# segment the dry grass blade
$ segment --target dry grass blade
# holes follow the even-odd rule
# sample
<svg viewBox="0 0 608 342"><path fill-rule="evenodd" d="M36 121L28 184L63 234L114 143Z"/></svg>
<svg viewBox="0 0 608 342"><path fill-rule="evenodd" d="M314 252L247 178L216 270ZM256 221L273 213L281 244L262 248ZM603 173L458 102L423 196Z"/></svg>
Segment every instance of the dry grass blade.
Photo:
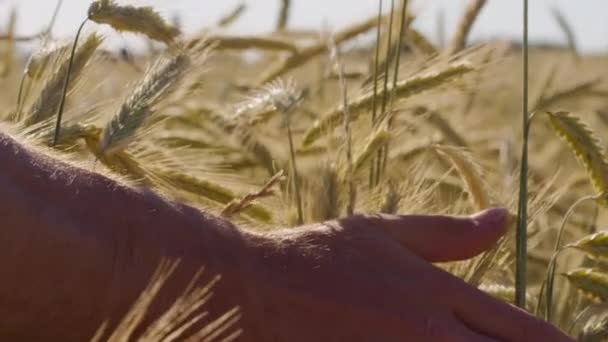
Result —
<svg viewBox="0 0 608 342"><path fill-rule="evenodd" d="M64 83L69 66L69 58L66 58L61 64L58 69L48 80L45 84L39 96L26 113L22 123L26 126L30 126L41 122L50 118L57 113L61 102ZM87 39L77 50L74 56L71 78L74 79L80 76L97 49L101 44L103 40L100 36L92 33ZM77 82L71 82L70 89L72 89Z"/></svg>
<svg viewBox="0 0 608 342"><path fill-rule="evenodd" d="M397 82L394 92L395 101L404 99L444 85L469 73L475 70L469 63L456 63L449 65L443 69L412 77L408 79ZM329 134L334 129L343 121L343 110L341 106L327 113L307 131L301 146L306 147L311 145L325 134ZM377 95L370 91L356 98L349 104L351 109L351 118L354 122L361 113L369 109L376 96L382 96L381 92ZM393 92L392 86L388 86L387 92Z"/></svg>
<svg viewBox="0 0 608 342"><path fill-rule="evenodd" d="M486 188L478 165L473 161L472 156L461 149L453 147L438 145L433 145L433 150L443 157L450 161L450 162L456 169L463 181L470 196L470 200L475 210L481 210L489 208L491 205L491 198Z"/></svg>
<svg viewBox="0 0 608 342"><path fill-rule="evenodd" d="M608 164L606 160L602 143L596 137L590 129L575 116L565 112L552 113L548 112L550 122L553 128L562 139L569 145L571 149L585 169L595 190L598 195L606 193L608 189ZM597 202L605 207L608 206L608 199L604 196Z"/></svg>
<svg viewBox="0 0 608 342"><path fill-rule="evenodd" d="M448 51L450 55L456 54L465 48L466 46L467 39L475 21L483 8L487 2L487 0L471 0L459 24Z"/></svg>
<svg viewBox="0 0 608 342"><path fill-rule="evenodd" d="M212 289L220 278L216 277L204 286L195 285L200 281L202 270L195 274L190 283L184 291L175 301L167 311L145 328L139 337L135 335L137 330L141 329L149 308L157 297L162 288L167 284L173 274L179 266L179 262L172 262L164 260L159 266L148 284L132 307L123 319L109 336L107 330L109 324L104 322L91 341L98 341L119 342L132 340L143 341L160 341L169 342L187 339L185 334L209 314L203 311L203 307L212 296ZM218 337L222 335L238 321L238 310L234 309L196 332L195 335L207 336L212 331ZM218 329L218 322L223 322L225 329Z"/></svg>
<svg viewBox="0 0 608 342"><path fill-rule="evenodd" d="M177 189L203 198L221 204L226 205L236 200L237 196L229 189L219 184L186 174L170 170L157 170L157 174L162 180ZM260 206L252 204L247 208L243 210L245 214L255 219L265 222L270 222L272 219L272 214L264 208Z"/></svg>
<svg viewBox="0 0 608 342"><path fill-rule="evenodd" d="M179 28L172 26L167 22L151 7L143 7L125 6L119 5L112 0L96 0L90 6L88 12L88 19L96 23L109 25L115 30L121 32L129 32L142 34L153 40L159 41L169 45L175 42L176 38L181 34Z"/></svg>
<svg viewBox="0 0 608 342"><path fill-rule="evenodd" d="M108 324L104 324L97 333L93 341L121 342L133 338L133 334L143 321L149 308L160 291L177 268L179 264L178 262L163 261L156 270L148 284L132 307L110 336L103 338L106 334L105 330Z"/></svg>
<svg viewBox="0 0 608 342"><path fill-rule="evenodd" d="M589 268L580 268L564 274L568 281L584 294L594 299L598 299L602 301L608 300L608 275Z"/></svg>
<svg viewBox="0 0 608 342"><path fill-rule="evenodd" d="M221 336L225 336L219 341L224 342L231 342L237 340L242 331L241 330L237 330L226 336L227 331L232 330L241 318L240 310L236 309L233 309L209 324L205 328L184 340L186 342L216 342Z"/></svg>
<svg viewBox="0 0 608 342"><path fill-rule="evenodd" d="M207 315L206 313L200 313L204 305L208 302L212 295L212 289L219 281L221 277L217 276L213 279L205 286L197 286L196 283L199 282L202 271L199 271L194 277L183 293L164 314L148 327L142 335L140 339L144 341L177 341L184 338L184 333L191 328Z"/></svg>
<svg viewBox="0 0 608 342"><path fill-rule="evenodd" d="M242 198L238 200L234 200L231 202L222 210L221 215L224 217L229 218L239 214L250 207L254 201L275 195L275 188L280 182L284 180L284 172L280 171L267 182L259 191L249 194Z"/></svg>

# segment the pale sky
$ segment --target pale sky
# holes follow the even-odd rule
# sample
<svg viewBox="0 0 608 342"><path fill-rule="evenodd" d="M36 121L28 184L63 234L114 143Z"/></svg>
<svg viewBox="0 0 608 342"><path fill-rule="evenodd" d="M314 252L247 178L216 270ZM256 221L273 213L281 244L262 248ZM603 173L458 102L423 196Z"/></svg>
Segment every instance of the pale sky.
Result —
<svg viewBox="0 0 608 342"><path fill-rule="evenodd" d="M588 52L602 52L608 49L608 0L530 0L530 32L532 40L546 40L563 43L564 39L549 11L552 7L559 7L573 26L581 49ZM365 18L376 13L378 0L293 0L292 19L291 23L293 27L304 28L320 28L326 21L335 30L356 20ZM190 31L213 25L219 17L242 0L125 0L130 3L152 5L160 9L165 16L171 17L178 13L186 30ZM473 39L488 37L520 37L522 0L489 0L473 30ZM57 0L0 0L0 27L4 26L11 6L18 6L20 15L19 30L24 34L36 32L49 21ZM440 8L445 14L446 24L449 35L462 12L467 0L410 0L419 15L415 25L434 39L436 35L437 14ZM234 27L235 32L262 32L270 30L274 24L279 0L247 0L248 10ZM82 20L91 1L87 0L65 0L56 26L55 34L61 36L73 35L78 25ZM103 30L108 33L113 44L125 44L130 41L127 35L119 35ZM96 28L94 24L89 24L90 29ZM385 6L391 1L384 0Z"/></svg>

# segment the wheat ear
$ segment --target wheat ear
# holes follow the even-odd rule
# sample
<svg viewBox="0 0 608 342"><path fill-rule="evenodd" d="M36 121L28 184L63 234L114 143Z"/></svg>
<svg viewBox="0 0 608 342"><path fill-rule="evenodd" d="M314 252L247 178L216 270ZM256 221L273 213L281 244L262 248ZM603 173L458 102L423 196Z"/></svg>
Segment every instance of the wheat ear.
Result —
<svg viewBox="0 0 608 342"><path fill-rule="evenodd" d="M444 85L469 73L475 70L469 63L456 63L449 65L443 69L412 77L408 79L397 82L394 89L394 93L395 101L404 99ZM327 113L310 128L306 133L302 143L303 148L311 145L325 134L329 133L339 125L343 120L343 108L341 106ZM361 113L367 110L374 103L374 99L382 94L371 91L360 96L349 103L351 110L351 120L355 121ZM377 122L382 121L389 113L380 113ZM391 85L384 91L389 92L393 92L393 87Z"/></svg>
<svg viewBox="0 0 608 342"><path fill-rule="evenodd" d="M102 133L102 138L99 148L102 154L110 154L125 149L133 140L138 132L154 112L153 106L169 93L170 88L176 84L182 77L192 62L191 58L185 53L179 53L174 56L161 56L156 61L146 72L144 77L135 88L132 93L123 104L117 114L113 116L104 129Z"/></svg>
<svg viewBox="0 0 608 342"><path fill-rule="evenodd" d="M580 250L588 254L593 257L608 257L608 231L602 231L597 233L587 236L574 243L568 245L565 247L574 248Z"/></svg>
<svg viewBox="0 0 608 342"><path fill-rule="evenodd" d="M584 294L592 298L604 301L608 300L608 275L593 269L586 268L582 268L571 271L563 275L568 279L568 281Z"/></svg>
<svg viewBox="0 0 608 342"><path fill-rule="evenodd" d="M456 54L465 48L467 39L474 23L479 15L481 11L487 2L487 0L471 0L465 11L465 12L452 39L451 45L448 51L450 55Z"/></svg>
<svg viewBox="0 0 608 342"><path fill-rule="evenodd" d="M488 209L492 203L491 198L486 188L478 165L473 161L472 156L461 149L453 147L438 145L434 145L432 149L441 156L446 158L455 168L463 181L470 196L471 202L475 210L481 210Z"/></svg>
<svg viewBox="0 0 608 342"><path fill-rule="evenodd" d="M592 131L577 117L569 113L565 112L551 113L549 111L548 115L551 125L556 132L569 146L579 161L584 167L595 190L596 194L601 195L607 192L608 188L608 164L602 144ZM604 197L598 201L603 207L608 207L608 198Z"/></svg>
<svg viewBox="0 0 608 342"><path fill-rule="evenodd" d="M96 23L110 25L114 30L122 32L123 31L142 34L153 40L159 41L169 45L175 42L176 38L181 34L179 28L171 25L157 12L151 7L140 7L119 5L112 0L97 0L92 3L88 10L88 19Z"/></svg>
<svg viewBox="0 0 608 342"><path fill-rule="evenodd" d="M72 78L78 78L82 73L96 51L104 40L97 34L92 34L87 39L75 52L72 60L70 58L63 61L57 70L48 80L45 84L39 96L26 113L23 122L27 127L41 122L50 118L59 111L62 102L65 78L70 74ZM73 89L73 83L67 90Z"/></svg>

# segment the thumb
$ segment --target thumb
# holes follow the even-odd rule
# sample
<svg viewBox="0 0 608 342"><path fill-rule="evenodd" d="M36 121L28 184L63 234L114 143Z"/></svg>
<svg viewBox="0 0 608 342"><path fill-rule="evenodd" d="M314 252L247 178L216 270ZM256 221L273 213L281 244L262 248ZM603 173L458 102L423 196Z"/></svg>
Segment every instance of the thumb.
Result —
<svg viewBox="0 0 608 342"><path fill-rule="evenodd" d="M369 228L381 229L394 238L405 248L425 259L432 262L441 262L467 259L475 256L492 247L506 231L510 220L509 211L503 208L490 209L469 217L435 216L398 216L369 218L366 223L373 226Z"/></svg>

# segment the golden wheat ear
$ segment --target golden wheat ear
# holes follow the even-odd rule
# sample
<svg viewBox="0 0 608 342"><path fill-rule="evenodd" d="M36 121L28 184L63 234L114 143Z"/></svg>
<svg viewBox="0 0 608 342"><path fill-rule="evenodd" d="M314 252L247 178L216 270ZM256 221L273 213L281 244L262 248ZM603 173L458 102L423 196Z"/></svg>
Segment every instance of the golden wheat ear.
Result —
<svg viewBox="0 0 608 342"><path fill-rule="evenodd" d="M605 152L600 141L595 135L592 130L577 117L567 112L559 112L555 113L547 112L551 125L556 132L569 146L579 161L583 166L597 194L602 196L596 201L603 206L608 208L608 199L604 195L608 189L608 162L606 161Z"/></svg>
<svg viewBox="0 0 608 342"><path fill-rule="evenodd" d="M360 115L370 109L375 98L383 96L383 92L393 94L395 101L401 101L408 98L443 86L475 70L473 66L468 63L454 63L447 66L442 69L425 73L397 82L393 87L389 86L386 90L377 94L371 91L367 92L352 100L349 104L351 112L351 120L356 121ZM339 107L327 113L312 126L305 134L302 144L303 148L311 145L321 138L330 133L343 122L344 111L342 106ZM383 113L378 117L377 122L382 122L390 113Z"/></svg>
<svg viewBox="0 0 608 342"><path fill-rule="evenodd" d="M156 11L151 7L140 7L119 5L110 0L100 0L92 2L88 10L88 19L99 24L106 24L110 26L115 30L121 32L129 32L142 34L151 39L170 45L175 42L176 38L181 35L180 29L170 24Z"/></svg>
<svg viewBox="0 0 608 342"><path fill-rule="evenodd" d="M71 82L65 90L65 80L67 75L71 74L71 79L74 80L81 76L86 67L92 59L96 52L103 42L103 38L96 34L91 34L75 51L73 57L67 57L62 61L58 68L46 81L39 96L25 113L22 122L25 126L31 126L51 118L61 107L63 96L67 96L67 92L74 88L75 82ZM36 72L41 72L42 64L36 66L32 66ZM62 47L60 51L52 52L55 54L66 51L68 47ZM41 57L44 58L51 58L51 56ZM40 59L40 63L45 62ZM64 89L66 94L64 95Z"/></svg>
<svg viewBox="0 0 608 342"><path fill-rule="evenodd" d="M492 205L491 197L488 192L486 187L478 165L476 164L471 155L464 150L459 148L439 145L435 145L431 148L440 156L447 159L455 168L463 181L470 196L470 200L473 207L477 210L487 209Z"/></svg>

